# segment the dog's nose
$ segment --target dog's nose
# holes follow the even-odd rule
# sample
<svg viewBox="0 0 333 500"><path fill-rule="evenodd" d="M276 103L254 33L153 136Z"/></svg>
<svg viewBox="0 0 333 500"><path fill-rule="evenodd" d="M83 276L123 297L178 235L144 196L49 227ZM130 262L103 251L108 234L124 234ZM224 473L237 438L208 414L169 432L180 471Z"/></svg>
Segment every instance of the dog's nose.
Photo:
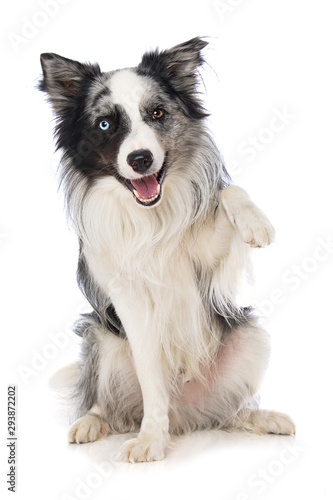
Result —
<svg viewBox="0 0 333 500"><path fill-rule="evenodd" d="M135 172L139 173L143 173L148 170L151 166L153 162L153 157L152 153L148 150L138 150L129 154L127 158L127 163L132 167Z"/></svg>

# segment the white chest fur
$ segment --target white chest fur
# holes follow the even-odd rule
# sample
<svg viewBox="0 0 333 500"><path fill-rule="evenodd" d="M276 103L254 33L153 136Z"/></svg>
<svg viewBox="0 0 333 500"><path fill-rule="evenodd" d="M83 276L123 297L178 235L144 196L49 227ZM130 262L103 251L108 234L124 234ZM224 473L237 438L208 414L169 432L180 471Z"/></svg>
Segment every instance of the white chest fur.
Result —
<svg viewBox="0 0 333 500"><path fill-rule="evenodd" d="M222 205L194 224L187 218L188 200L176 204L175 200L158 206L158 210L150 210L139 206L114 178L96 185L85 201L82 219L84 229L82 236L84 254L91 274L98 285L114 304L123 324L130 320L141 329L150 330L159 337L169 364L177 370L183 365L191 366L191 360L197 360L191 370L195 372L200 364L209 358L216 349L217 344L211 331L207 314L207 306L213 295L217 301L229 300L234 291L240 262L239 255L245 247L226 215ZM198 272L205 275L210 285L203 289L198 280ZM237 264L236 272L232 263L234 259Z"/></svg>

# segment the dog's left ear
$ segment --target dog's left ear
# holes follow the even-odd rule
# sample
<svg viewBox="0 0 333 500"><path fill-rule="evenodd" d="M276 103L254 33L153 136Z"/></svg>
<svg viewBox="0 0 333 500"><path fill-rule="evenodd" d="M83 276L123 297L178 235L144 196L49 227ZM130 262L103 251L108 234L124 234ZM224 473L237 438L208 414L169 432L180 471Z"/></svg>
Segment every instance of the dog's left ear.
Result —
<svg viewBox="0 0 333 500"><path fill-rule="evenodd" d="M174 47L161 53L161 57L164 58L168 72L168 77L172 79L178 76L179 78L195 76L197 68L203 64L204 62L201 52L208 44L207 42L198 37L197 37Z"/></svg>
<svg viewBox="0 0 333 500"><path fill-rule="evenodd" d="M198 97L197 89L198 81L198 68L205 62L201 52L209 43L198 37L197 37L178 45L170 49L161 52L157 51L144 54L141 62L138 68L139 74L149 75L162 82L166 87L171 87L184 104L189 115L194 118L203 118L207 115Z"/></svg>

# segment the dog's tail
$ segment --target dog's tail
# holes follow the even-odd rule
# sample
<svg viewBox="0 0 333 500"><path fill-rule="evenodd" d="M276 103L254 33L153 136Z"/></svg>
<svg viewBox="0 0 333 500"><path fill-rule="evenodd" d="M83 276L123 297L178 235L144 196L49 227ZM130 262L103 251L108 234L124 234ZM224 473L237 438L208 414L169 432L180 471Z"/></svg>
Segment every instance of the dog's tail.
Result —
<svg viewBox="0 0 333 500"><path fill-rule="evenodd" d="M78 363L73 363L66 366L56 372L52 376L49 381L49 385L50 389L62 397L66 397L71 391L79 375L79 367Z"/></svg>

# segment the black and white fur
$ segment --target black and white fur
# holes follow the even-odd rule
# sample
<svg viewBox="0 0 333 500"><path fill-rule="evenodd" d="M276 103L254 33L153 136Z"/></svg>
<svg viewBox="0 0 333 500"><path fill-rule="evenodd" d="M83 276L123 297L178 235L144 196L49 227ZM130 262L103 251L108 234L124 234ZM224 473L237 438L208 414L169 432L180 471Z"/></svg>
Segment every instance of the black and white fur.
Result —
<svg viewBox="0 0 333 500"><path fill-rule="evenodd" d="M83 64L52 54L41 55L43 75L39 88L47 93L57 119L56 131L57 145L62 151L61 181L64 188L68 212L80 242L78 281L94 311L77 322L76 333L82 337L82 358L66 372L78 418L70 429L70 442L82 443L96 440L108 433L140 432L137 437L126 442L120 456L131 462L162 460L171 435L186 433L195 429L219 428L224 429L240 428L257 433L294 434L295 427L288 415L258 409L257 393L267 366L270 350L269 337L258 325L251 308L238 308L236 299L239 282L247 266L250 247L263 247L271 243L275 232L270 223L242 189L231 184L220 154L205 124L206 115L198 90L198 69L203 62L202 51L207 44L203 39L196 38L168 50L145 53L138 67L103 73L97 65Z"/></svg>

